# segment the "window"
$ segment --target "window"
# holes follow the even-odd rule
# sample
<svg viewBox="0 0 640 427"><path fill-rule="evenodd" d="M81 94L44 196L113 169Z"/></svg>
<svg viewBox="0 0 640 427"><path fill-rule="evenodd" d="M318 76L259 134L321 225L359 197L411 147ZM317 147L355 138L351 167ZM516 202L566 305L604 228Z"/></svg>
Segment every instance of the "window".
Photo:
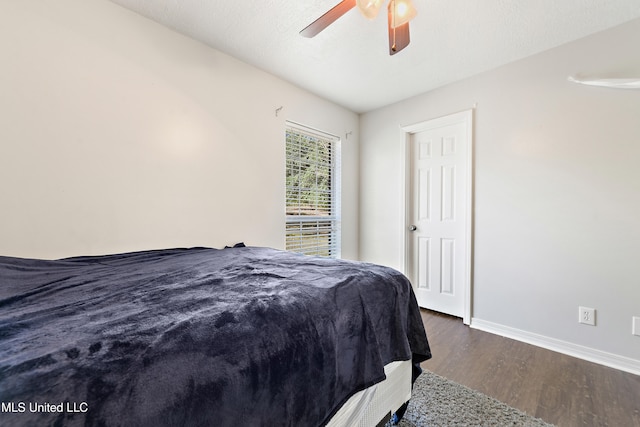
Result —
<svg viewBox="0 0 640 427"><path fill-rule="evenodd" d="M340 139L334 136L288 122L286 132L286 250L312 255L326 256L336 258L340 257Z"/></svg>

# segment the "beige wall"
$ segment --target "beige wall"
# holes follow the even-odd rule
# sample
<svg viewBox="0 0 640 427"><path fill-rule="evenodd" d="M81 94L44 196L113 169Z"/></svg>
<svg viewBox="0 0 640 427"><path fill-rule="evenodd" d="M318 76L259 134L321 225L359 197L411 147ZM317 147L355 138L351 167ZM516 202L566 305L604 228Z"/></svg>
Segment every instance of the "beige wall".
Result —
<svg viewBox="0 0 640 427"><path fill-rule="evenodd" d="M96 0L4 1L0 7L0 51L3 57L0 73L0 255L52 258L82 254L96 254L166 247L203 246L219 247L241 241L251 245L284 247L284 120L293 120L343 137L343 256L357 259L358 181L358 116L285 82L143 18L112 3Z"/></svg>
<svg viewBox="0 0 640 427"><path fill-rule="evenodd" d="M390 265L402 270L403 181L402 170L403 141L399 127L475 107L474 116L475 171L473 320L480 325L553 347L629 364L640 373L640 338L631 334L631 316L640 316L640 184L640 92L587 87L567 82L568 75L581 74L618 77L640 77L640 56L636 55L640 31L640 19L411 99L361 116L361 194L360 259ZM578 305L597 308L597 327L578 325Z"/></svg>

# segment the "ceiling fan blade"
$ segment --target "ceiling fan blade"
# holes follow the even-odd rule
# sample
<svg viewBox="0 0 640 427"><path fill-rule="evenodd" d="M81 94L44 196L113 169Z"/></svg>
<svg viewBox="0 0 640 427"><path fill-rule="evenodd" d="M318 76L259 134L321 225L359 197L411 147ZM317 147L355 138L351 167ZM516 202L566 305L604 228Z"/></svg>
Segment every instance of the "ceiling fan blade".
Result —
<svg viewBox="0 0 640 427"><path fill-rule="evenodd" d="M389 30L389 54L392 55L396 54L409 45L410 41L409 22L408 22L397 27L393 28L391 24L391 15L389 18L388 32Z"/></svg>
<svg viewBox="0 0 640 427"><path fill-rule="evenodd" d="M310 38L315 36L347 12L356 6L356 0L344 0L331 9L300 32L302 36Z"/></svg>

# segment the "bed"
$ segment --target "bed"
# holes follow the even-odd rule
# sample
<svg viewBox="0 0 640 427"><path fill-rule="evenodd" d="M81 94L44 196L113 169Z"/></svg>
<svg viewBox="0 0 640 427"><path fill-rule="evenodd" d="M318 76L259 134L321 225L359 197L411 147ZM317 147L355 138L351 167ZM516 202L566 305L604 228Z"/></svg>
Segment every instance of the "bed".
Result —
<svg viewBox="0 0 640 427"><path fill-rule="evenodd" d="M372 402L390 397L406 402L412 381L419 375L419 363L432 356L410 282L396 270L374 264L305 256L283 251L240 244L226 249L199 248L155 250L120 254L48 260L0 257L0 425L110 426L376 426L391 412L386 406L372 420L366 417ZM383 388L396 381L403 393Z"/></svg>

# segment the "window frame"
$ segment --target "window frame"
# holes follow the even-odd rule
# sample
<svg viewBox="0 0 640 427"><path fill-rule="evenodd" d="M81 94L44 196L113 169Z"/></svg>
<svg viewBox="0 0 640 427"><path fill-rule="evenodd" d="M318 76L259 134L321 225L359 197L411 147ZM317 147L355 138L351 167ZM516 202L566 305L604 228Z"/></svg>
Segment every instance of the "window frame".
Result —
<svg viewBox="0 0 640 427"><path fill-rule="evenodd" d="M327 256L333 258L341 258L341 139L335 135L293 122L287 120L285 132L285 250L311 255ZM308 206L307 213L302 213L299 194L297 205L290 205L290 194L295 193L296 187L289 184L290 171L295 169L290 166L301 158L294 159L290 157L291 151L289 136L291 132L306 138L329 143L330 159L329 157L330 207L330 214L312 214L308 212L323 210L317 204ZM318 197L318 191L312 190L307 194L313 194ZM298 210L298 214L292 214L291 209ZM318 178L316 169L316 183ZM297 185L297 190L302 190ZM326 244L324 244L327 235Z"/></svg>

